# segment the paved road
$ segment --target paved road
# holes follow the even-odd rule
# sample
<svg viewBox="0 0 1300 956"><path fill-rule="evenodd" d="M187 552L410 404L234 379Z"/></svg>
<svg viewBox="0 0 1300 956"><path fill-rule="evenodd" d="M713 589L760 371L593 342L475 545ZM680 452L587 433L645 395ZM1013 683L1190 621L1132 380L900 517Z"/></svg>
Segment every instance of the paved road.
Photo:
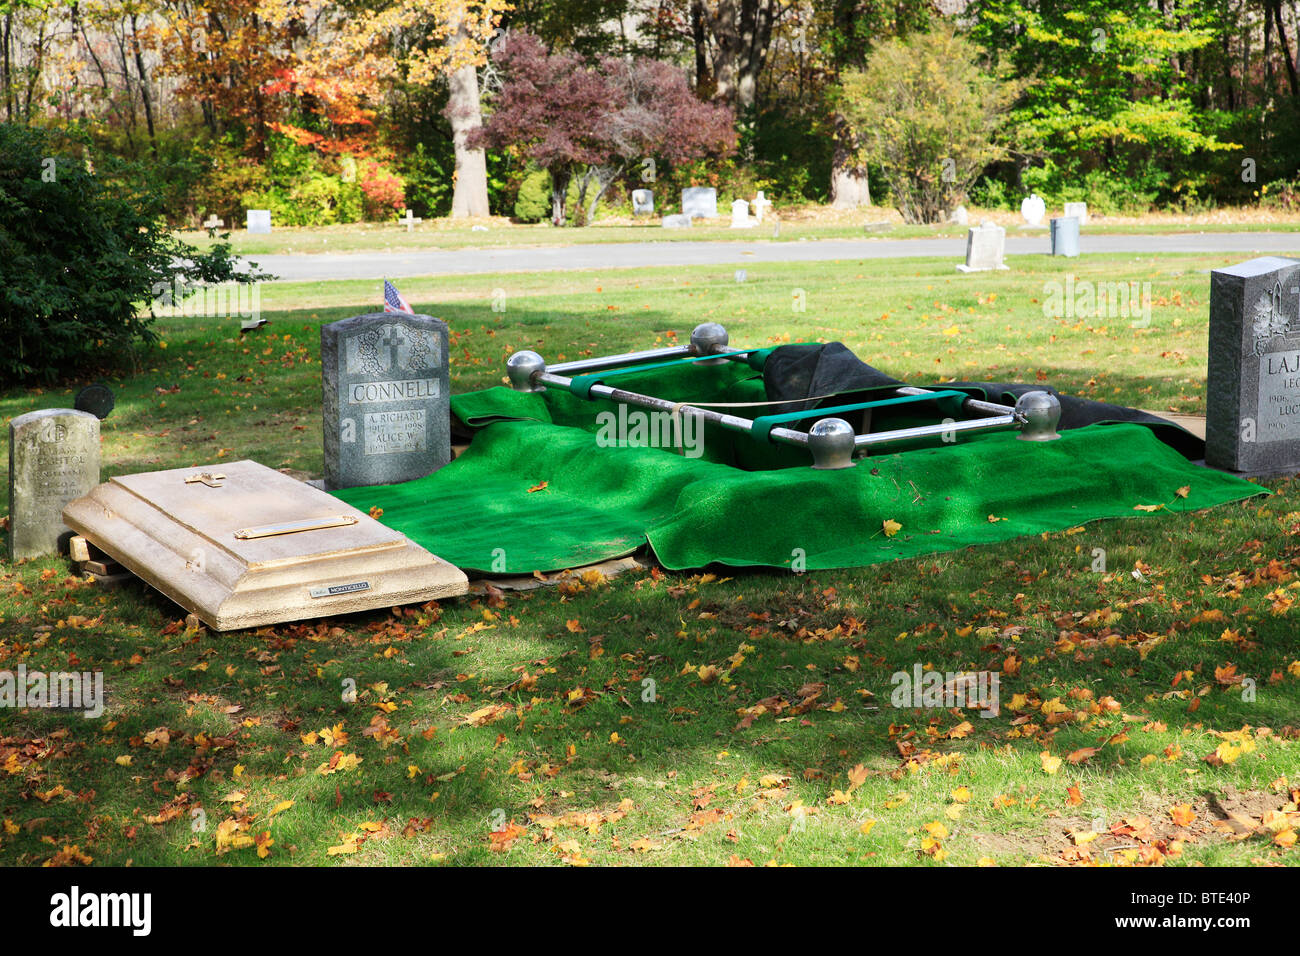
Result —
<svg viewBox="0 0 1300 956"><path fill-rule="evenodd" d="M369 279L435 275L529 271L622 269L655 266L717 265L940 256L963 261L966 241L960 238L797 241L667 242L580 244L563 247L436 250L416 252L336 254L276 254L249 257L266 270L286 281L333 279ZM1244 257L1268 252L1300 256L1300 233L1239 232L1166 235L1083 235L1080 241L1081 253L1153 253L1157 252L1232 253ZM1032 235L1009 235L1006 245L1006 257L1046 254L1051 246L1046 231Z"/></svg>

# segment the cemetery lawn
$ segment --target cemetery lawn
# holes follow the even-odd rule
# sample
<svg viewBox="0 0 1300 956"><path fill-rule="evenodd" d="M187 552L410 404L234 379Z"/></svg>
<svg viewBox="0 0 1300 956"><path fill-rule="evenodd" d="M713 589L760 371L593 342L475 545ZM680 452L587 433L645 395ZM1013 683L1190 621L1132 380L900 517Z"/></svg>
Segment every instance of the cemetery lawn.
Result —
<svg viewBox="0 0 1300 956"><path fill-rule="evenodd" d="M1299 488L1278 480L1271 495L1209 511L1106 522L1016 542L861 569L796 575L714 568L691 574L648 569L528 592L491 592L436 604L222 635L186 626L184 613L140 584L105 590L72 578L62 558L0 565L0 669L103 670L108 702L102 719L37 710L0 711L0 864L320 865L949 864L1294 864L1300 779ZM736 345L837 339L899 378L1047 381L1067 392L1158 410L1203 413L1209 270L1233 260L1206 256L1011 258L1012 272L957 276L949 259L748 266L744 283L728 268L432 278L400 283L415 308L446 318L451 327L454 390L496 385L508 352L533 347L552 360L649 347L710 318L725 323ZM159 321L165 346L146 353L139 373L109 378L119 406L103 424L105 475L243 459L320 475L319 325L375 308L377 282L268 285L261 293L268 326L240 339L235 319L182 318ZM916 667L1001 671L1000 714L891 707L892 675ZM1047 318L1043 297L1069 271L1077 281L1152 282L1151 325L1132 329L1129 318ZM0 392L0 418L70 403L74 389Z"/></svg>
<svg viewBox="0 0 1300 956"><path fill-rule="evenodd" d="M823 239L908 238L964 238L968 227L955 224L909 225L888 219L895 213L869 209L866 213L782 220L778 237L772 219L745 231L731 229L726 219L698 223L689 229L663 229L658 223L617 219L583 228L555 228L547 224L516 224L504 219L491 219L486 232L448 220L429 220L408 232L405 226L394 223L364 223L318 227L277 228L270 234L251 234L241 228L229 234L236 254L255 256L260 254L374 252L472 248L490 248L610 243L731 241L740 242L797 242ZM1292 233L1300 231L1300 222L1262 221L1231 222L1153 221L1091 222L1084 229L1086 234L1167 234L1237 232L1265 232ZM1008 227L1008 236L1027 235L1047 236L1045 230L1021 230L1022 218L1001 212L993 217ZM179 237L204 251L217 241L203 230L177 232ZM982 216L973 212L970 222L976 224ZM876 222L870 229L863 225Z"/></svg>

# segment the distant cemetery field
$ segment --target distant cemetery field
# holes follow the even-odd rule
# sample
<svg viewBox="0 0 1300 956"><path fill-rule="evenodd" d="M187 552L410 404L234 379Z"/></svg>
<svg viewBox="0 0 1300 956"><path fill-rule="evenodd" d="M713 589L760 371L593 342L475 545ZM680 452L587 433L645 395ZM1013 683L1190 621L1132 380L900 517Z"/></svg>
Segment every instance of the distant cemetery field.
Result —
<svg viewBox="0 0 1300 956"><path fill-rule="evenodd" d="M689 229L662 229L657 216L652 219L615 215L604 216L583 228L557 228L548 223L524 224L499 216L469 224L462 220L427 219L409 229L400 220L314 227L286 227L274 224L271 234L254 234L241 227L230 231L230 243L236 252L248 255L279 253L329 253L423 249L489 248L534 245L541 246L614 242L791 241L826 239L964 237L968 226L951 223L908 226L893 208L886 206L848 212L821 205L785 207L752 230L730 229L725 213L715 220L699 220ZM1092 214L1084 234L1153 234L1195 232L1300 232L1300 220L1276 210L1245 207L1192 215L1155 213L1141 216L1100 216ZM1018 235L1024 222L1018 213L972 208L969 212L970 225L987 218L1008 227L1008 236ZM176 235L203 250L217 242L204 230L185 230Z"/></svg>
<svg viewBox="0 0 1300 956"><path fill-rule="evenodd" d="M1300 665L1294 647L1296 580L1287 544L1300 528L1300 492L1287 481L1267 483L1277 493L1205 512L1101 523L999 545L861 569L810 573L633 570L609 579L598 571L530 592L490 589L470 598L223 635L186 625L184 612L138 583L108 590L76 580L61 557L7 566L0 580L0 642L30 670L104 669L106 717L85 721L37 709L6 718L7 780L0 858L5 864L649 864L1114 862L1253 865L1297 862L1283 808L1294 801L1300 746ZM737 346L840 339L866 361L902 378L1044 381L1071 393L1157 410L1204 413L1209 270L1234 263L1232 256L1008 257L1012 271L957 275L950 259L545 274L403 279L406 299L450 324L453 392L499 385L508 353L530 347L554 361L665 344L705 320L725 322ZM328 282L261 287L262 327L240 337L238 318L167 318L137 374L109 380L118 401L102 425L104 476L249 458L306 477L322 473L320 325L380 307L379 282ZM917 660L943 671L1001 671L1001 716L890 706ZM1075 314L1083 287L1137 283L1151 310L1104 317ZM0 418L71 403L75 388L0 393ZM1283 825L1244 833L1214 825L1225 809Z"/></svg>

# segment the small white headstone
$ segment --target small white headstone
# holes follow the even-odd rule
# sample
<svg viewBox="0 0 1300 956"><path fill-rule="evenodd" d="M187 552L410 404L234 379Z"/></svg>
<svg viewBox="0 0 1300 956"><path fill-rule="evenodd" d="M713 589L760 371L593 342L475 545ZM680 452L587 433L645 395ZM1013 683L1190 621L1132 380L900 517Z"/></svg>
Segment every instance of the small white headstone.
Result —
<svg viewBox="0 0 1300 956"><path fill-rule="evenodd" d="M1064 218L1077 218L1081 226L1086 225L1088 218L1087 204L1084 202L1066 202L1064 205Z"/></svg>
<svg viewBox="0 0 1300 956"><path fill-rule="evenodd" d="M408 233L411 232L414 225L422 223L422 218L414 216L413 211L408 208L404 212L404 218L399 218L398 223L406 225Z"/></svg>
<svg viewBox="0 0 1300 956"><path fill-rule="evenodd" d="M1005 229L985 220L979 227L968 229L966 263L955 267L960 271L965 272L988 271L1008 268L1003 262L1005 242Z"/></svg>
<svg viewBox="0 0 1300 956"><path fill-rule="evenodd" d="M1035 193L1023 200L1020 209L1021 213L1027 225L1034 227L1040 226L1046 213L1046 205L1043 199Z"/></svg>
<svg viewBox="0 0 1300 956"><path fill-rule="evenodd" d="M967 209L964 206L960 205L953 210L950 218L950 222L961 225L967 225L969 217Z"/></svg>
<svg viewBox="0 0 1300 956"><path fill-rule="evenodd" d="M692 227L692 218L690 215L678 214L663 217L661 224L663 228L688 228Z"/></svg>
<svg viewBox="0 0 1300 956"><path fill-rule="evenodd" d="M633 215L648 215L653 214L654 210L653 193L650 189L638 189L632 191Z"/></svg>
<svg viewBox="0 0 1300 956"><path fill-rule="evenodd" d="M737 199L732 203L731 210L731 228L750 228L756 224L750 220L748 213L749 206L747 201L741 199Z"/></svg>
<svg viewBox="0 0 1300 956"><path fill-rule="evenodd" d="M754 212L755 217L758 223L762 222L767 208L772 205L771 201L766 198L763 190L758 190L755 198L750 204Z"/></svg>
<svg viewBox="0 0 1300 956"><path fill-rule="evenodd" d="M718 217L716 188L711 187L690 187L683 189L681 202L682 214L696 218L714 218Z"/></svg>
<svg viewBox="0 0 1300 956"><path fill-rule="evenodd" d="M246 215L246 225L248 232L253 233L269 234L272 230L271 215L270 210L256 209L248 209Z"/></svg>

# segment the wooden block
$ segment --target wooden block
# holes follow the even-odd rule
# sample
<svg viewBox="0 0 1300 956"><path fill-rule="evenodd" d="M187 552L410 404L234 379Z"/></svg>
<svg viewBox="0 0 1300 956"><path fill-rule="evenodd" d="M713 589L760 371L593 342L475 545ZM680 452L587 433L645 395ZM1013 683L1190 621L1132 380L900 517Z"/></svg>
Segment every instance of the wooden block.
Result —
<svg viewBox="0 0 1300 956"><path fill-rule="evenodd" d="M249 460L221 465L222 480L206 482L186 480L218 469L198 467L115 477L65 508L64 521L97 548L216 630L223 631L432 600L467 593L465 574L362 512L316 488ZM253 538L237 538L234 533L244 529L341 516L355 518L351 524Z"/></svg>

